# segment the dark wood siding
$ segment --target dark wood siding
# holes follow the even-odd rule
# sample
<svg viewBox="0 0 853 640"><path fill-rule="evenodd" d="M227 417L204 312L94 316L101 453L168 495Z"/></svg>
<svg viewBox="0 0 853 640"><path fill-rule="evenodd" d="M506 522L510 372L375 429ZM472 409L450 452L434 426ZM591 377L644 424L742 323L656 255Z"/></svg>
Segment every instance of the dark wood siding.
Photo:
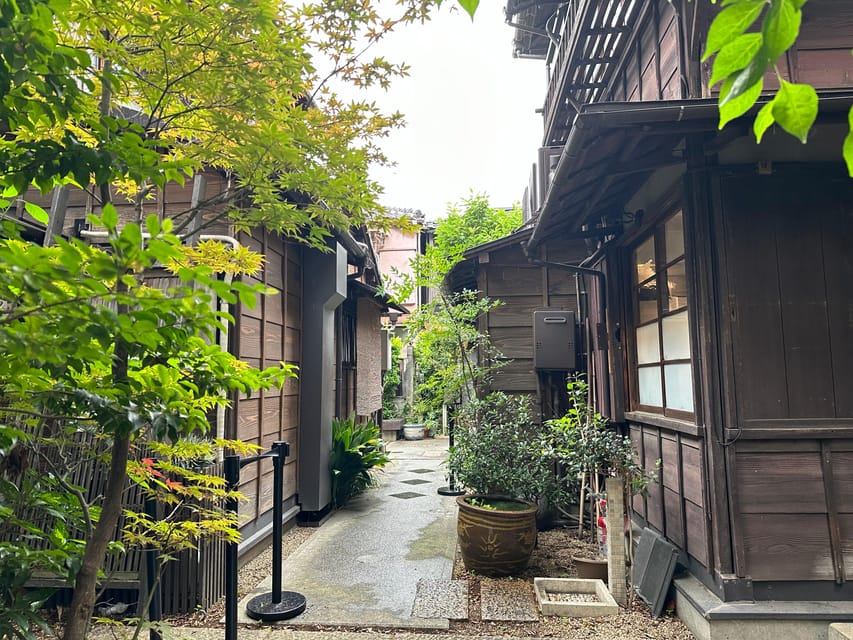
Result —
<svg viewBox="0 0 853 640"><path fill-rule="evenodd" d="M239 357L254 366L270 367L282 362L299 365L301 357L302 248L269 232L257 231L250 235L240 234L240 242L265 256L264 268L256 279L245 278L245 282L261 282L276 291L276 295L260 296L253 310L241 305L239 315L237 353ZM241 397L236 400L234 410L236 417L236 438L268 449L274 441L284 440L291 444L291 452L285 464L284 499L288 500L296 494L296 471L298 463L297 420L299 403L299 379L290 378L282 389L257 392L247 398ZM243 527L250 530L256 526L256 520L272 509L273 469L267 460L242 468L240 491L248 498L240 504Z"/></svg>
<svg viewBox="0 0 853 640"><path fill-rule="evenodd" d="M710 567L710 539L704 488L705 466L702 441L697 438L671 430L646 424L631 422L629 432L632 443L644 468L653 471L660 460L660 468L654 481L649 485L647 496L635 495L632 501L633 510L644 522L662 533L704 567Z"/></svg>
<svg viewBox="0 0 853 640"><path fill-rule="evenodd" d="M725 281L727 304L722 317L732 341L726 353L735 397L729 409L731 447L733 516L739 525L734 534L738 553L737 574L758 581L848 581L853 575L853 516L849 496L852 489L849 467L853 445L853 408L849 397L853 375L853 209L853 185L846 177L836 180L799 171L795 180L788 176L730 176L721 180L721 205L725 234Z"/></svg>
<svg viewBox="0 0 853 640"><path fill-rule="evenodd" d="M518 244L490 251L485 258L481 257L478 266L478 289L488 298L500 300L502 304L481 320L481 329L487 331L494 346L509 362L495 372L488 389L515 393L534 394L540 389L544 401L540 408L549 418L555 410L550 401L552 387L558 391L564 390L565 378L561 375L542 374L537 387L537 373L533 365L533 311L549 308L576 311L577 305L574 275L564 270L530 264ZM567 243L547 256L552 261L577 263L583 256L581 246Z"/></svg>

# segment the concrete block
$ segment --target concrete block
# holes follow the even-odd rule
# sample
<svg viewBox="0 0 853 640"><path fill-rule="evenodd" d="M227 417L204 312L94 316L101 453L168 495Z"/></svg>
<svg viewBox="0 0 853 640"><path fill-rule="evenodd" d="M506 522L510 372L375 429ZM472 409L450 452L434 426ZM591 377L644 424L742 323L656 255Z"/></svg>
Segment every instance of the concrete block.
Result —
<svg viewBox="0 0 853 640"><path fill-rule="evenodd" d="M538 604L543 615L552 615L564 617L595 617L615 615L619 614L619 607L602 580L551 578L543 578L535 577L534 582L534 588ZM558 600L550 598L549 594L563 594L567 598Z"/></svg>
<svg viewBox="0 0 853 640"><path fill-rule="evenodd" d="M853 623L834 623L829 626L828 640L853 640Z"/></svg>

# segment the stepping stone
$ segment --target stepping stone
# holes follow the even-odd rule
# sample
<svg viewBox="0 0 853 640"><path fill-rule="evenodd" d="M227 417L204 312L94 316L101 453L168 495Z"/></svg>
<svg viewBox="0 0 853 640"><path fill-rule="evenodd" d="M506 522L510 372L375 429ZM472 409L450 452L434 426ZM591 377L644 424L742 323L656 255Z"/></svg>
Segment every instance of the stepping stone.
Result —
<svg viewBox="0 0 853 640"><path fill-rule="evenodd" d="M416 595L412 613L413 618L440 618L456 620L468 620L468 584L467 580L420 579L417 584Z"/></svg>
<svg viewBox="0 0 853 640"><path fill-rule="evenodd" d="M501 621L534 622L539 620L534 595L533 586L525 581L502 581L483 579L480 584L481 620L486 621Z"/></svg>
<svg viewBox="0 0 853 640"><path fill-rule="evenodd" d="M429 473L436 471L435 469L429 469L419 468L421 469L416 469L409 471L412 473L416 473L420 474Z"/></svg>
<svg viewBox="0 0 853 640"><path fill-rule="evenodd" d="M403 493L390 494L391 498L392 497L403 499L409 499L419 497L423 497L425 494L414 492L401 492Z"/></svg>
<svg viewBox="0 0 853 640"><path fill-rule="evenodd" d="M412 479L410 480L406 480L402 481L403 484L414 485L425 484L430 483L430 481L421 479Z"/></svg>

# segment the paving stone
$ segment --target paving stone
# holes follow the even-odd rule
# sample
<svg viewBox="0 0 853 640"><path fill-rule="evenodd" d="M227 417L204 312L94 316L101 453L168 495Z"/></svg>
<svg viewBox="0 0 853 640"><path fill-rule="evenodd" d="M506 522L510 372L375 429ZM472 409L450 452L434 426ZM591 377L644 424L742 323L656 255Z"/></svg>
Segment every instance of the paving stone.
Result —
<svg viewBox="0 0 853 640"><path fill-rule="evenodd" d="M423 497L425 494L414 492L401 492L403 493L390 494L391 497L402 499L409 499L417 497Z"/></svg>
<svg viewBox="0 0 853 640"><path fill-rule="evenodd" d="M417 485L431 483L429 482L431 481L422 479L416 478L418 479L403 480L402 483L404 484L413 485Z"/></svg>
<svg viewBox="0 0 853 640"><path fill-rule="evenodd" d="M440 618L456 620L468 620L468 580L420 579L417 584L417 590L412 615L417 618Z"/></svg>
<svg viewBox="0 0 853 640"><path fill-rule="evenodd" d="M532 585L524 581L499 581L483 579L480 584L481 619L485 621L502 621L533 622L539 619Z"/></svg>

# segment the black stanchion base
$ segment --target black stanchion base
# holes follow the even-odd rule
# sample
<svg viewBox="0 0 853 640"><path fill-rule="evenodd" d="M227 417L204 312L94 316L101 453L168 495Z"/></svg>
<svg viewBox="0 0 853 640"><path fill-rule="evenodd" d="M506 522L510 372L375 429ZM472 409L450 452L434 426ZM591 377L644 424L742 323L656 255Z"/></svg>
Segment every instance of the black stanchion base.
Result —
<svg viewBox="0 0 853 640"><path fill-rule="evenodd" d="M448 496L457 496L462 495L466 492L463 490L454 488L449 486L444 486L446 487L441 487L437 489L437 493L441 495Z"/></svg>
<svg viewBox="0 0 853 640"><path fill-rule="evenodd" d="M276 621L289 619L299 615L306 609L306 599L302 594L288 591L281 591L281 601L277 603L272 602L274 593L266 593L253 598L246 604L246 614L253 619L263 621Z"/></svg>

